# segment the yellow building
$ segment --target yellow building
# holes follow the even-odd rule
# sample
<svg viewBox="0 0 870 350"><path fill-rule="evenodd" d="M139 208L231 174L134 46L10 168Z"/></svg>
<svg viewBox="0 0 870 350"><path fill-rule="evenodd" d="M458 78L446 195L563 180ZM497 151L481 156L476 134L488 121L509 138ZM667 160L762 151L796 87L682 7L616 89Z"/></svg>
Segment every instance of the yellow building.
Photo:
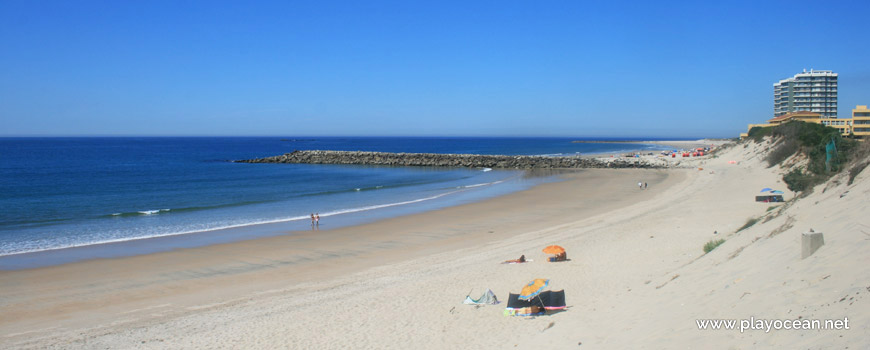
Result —
<svg viewBox="0 0 870 350"><path fill-rule="evenodd" d="M793 112L771 119L765 124L749 124L746 133L739 134L741 139L748 137L748 132L754 127L767 127L779 125L791 121L796 120L806 122L822 124L839 130L840 134L844 136L853 135L859 137L865 137L870 136L870 109L865 105L859 105L852 112L852 118L848 119L832 118L824 118L818 113L803 111Z"/></svg>
<svg viewBox="0 0 870 350"><path fill-rule="evenodd" d="M747 131L748 132L742 133L740 135L740 139L744 139L747 137L750 130L755 127L767 127L776 126L773 124L766 123L764 124L748 124Z"/></svg>
<svg viewBox="0 0 870 350"><path fill-rule="evenodd" d="M852 130L852 119L827 118L821 118L820 121L821 124L834 128L839 130L840 134L844 136L851 134Z"/></svg>
<svg viewBox="0 0 870 350"><path fill-rule="evenodd" d="M864 138L870 136L870 109L868 109L867 105L857 105L855 109L852 110L852 131L853 135L859 137Z"/></svg>
<svg viewBox="0 0 870 350"><path fill-rule="evenodd" d="M797 112L793 112L782 115L769 120L764 124L748 124L747 131L746 133L741 133L740 136L741 139L748 137L748 132L755 127L767 127L776 126L789 121L796 120L807 122L820 123L821 115L817 113L805 111L799 111Z"/></svg>
<svg viewBox="0 0 870 350"><path fill-rule="evenodd" d="M821 114L807 111L796 111L798 112L793 112L782 115L769 120L767 124L777 125L796 120L805 122L820 123L821 118Z"/></svg>

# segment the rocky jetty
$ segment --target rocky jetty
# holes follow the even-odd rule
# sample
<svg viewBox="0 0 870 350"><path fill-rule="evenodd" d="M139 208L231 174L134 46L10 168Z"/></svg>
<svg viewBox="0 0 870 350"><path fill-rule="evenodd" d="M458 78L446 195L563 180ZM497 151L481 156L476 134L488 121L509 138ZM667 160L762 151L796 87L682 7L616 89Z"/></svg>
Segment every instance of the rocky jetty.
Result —
<svg viewBox="0 0 870 350"><path fill-rule="evenodd" d="M455 154L369 152L357 151L333 151L310 150L306 151L296 151L277 156L263 158L235 161L245 163L283 163L369 165L398 166L451 167L521 169L572 168L660 168L664 166L634 159L616 159L605 161L592 158L568 157L522 156Z"/></svg>

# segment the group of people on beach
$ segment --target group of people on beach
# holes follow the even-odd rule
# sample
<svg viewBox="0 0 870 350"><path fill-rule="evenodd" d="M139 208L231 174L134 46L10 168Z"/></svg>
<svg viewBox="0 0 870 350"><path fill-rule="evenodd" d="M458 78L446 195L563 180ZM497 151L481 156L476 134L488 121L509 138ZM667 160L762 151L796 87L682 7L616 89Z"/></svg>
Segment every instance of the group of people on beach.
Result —
<svg viewBox="0 0 870 350"><path fill-rule="evenodd" d="M641 189L642 190L647 188L648 184L645 182L638 182L639 189Z"/></svg>
<svg viewBox="0 0 870 350"><path fill-rule="evenodd" d="M310 215L311 219L311 223L312 229L319 228L319 225L320 217L319 213L313 213Z"/></svg>
<svg viewBox="0 0 870 350"><path fill-rule="evenodd" d="M548 261L551 262L567 261L567 252L562 252L549 257L548 256Z"/></svg>

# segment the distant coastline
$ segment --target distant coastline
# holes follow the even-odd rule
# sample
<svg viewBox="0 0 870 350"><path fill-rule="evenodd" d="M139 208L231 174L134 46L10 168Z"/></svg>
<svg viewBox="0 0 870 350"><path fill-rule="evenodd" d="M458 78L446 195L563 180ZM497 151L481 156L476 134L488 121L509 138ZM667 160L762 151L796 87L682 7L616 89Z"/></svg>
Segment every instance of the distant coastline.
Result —
<svg viewBox="0 0 870 350"><path fill-rule="evenodd" d="M699 143L704 144L714 143L715 144L721 144L724 142L731 141L731 139L723 138L703 138L705 139L689 140L618 140L575 140L570 142L573 143L603 144L619 144L621 143L638 144L693 144Z"/></svg>
<svg viewBox="0 0 870 350"><path fill-rule="evenodd" d="M662 146L675 149L694 149L702 147L717 146L730 142L730 139L710 138L704 138L706 139L690 140L665 140L649 141L627 140L579 140L571 141L571 143L582 144L649 144Z"/></svg>
<svg viewBox="0 0 870 350"><path fill-rule="evenodd" d="M576 141L571 141L571 143L600 143L604 144L617 143L649 143L649 141L626 140L574 140Z"/></svg>

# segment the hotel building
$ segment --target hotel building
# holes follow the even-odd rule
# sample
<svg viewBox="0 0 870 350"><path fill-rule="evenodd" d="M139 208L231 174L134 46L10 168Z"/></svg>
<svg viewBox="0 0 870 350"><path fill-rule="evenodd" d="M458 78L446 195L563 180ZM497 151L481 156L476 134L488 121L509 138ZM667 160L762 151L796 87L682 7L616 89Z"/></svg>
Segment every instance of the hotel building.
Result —
<svg viewBox="0 0 870 350"><path fill-rule="evenodd" d="M852 111L851 118L837 119L837 82L838 74L831 71L812 70L808 72L805 70L791 78L782 80L774 84L774 117L765 123L759 124L749 124L746 133L739 134L741 139L748 137L748 132L755 127L769 127L792 121L800 121L820 124L837 129L844 136L852 136L858 139L870 139L870 110L867 105L858 105Z"/></svg>
<svg viewBox="0 0 870 350"><path fill-rule="evenodd" d="M831 71L810 69L809 73L805 70L790 78L784 79L774 84L774 116L778 117L789 113L803 111L818 113L824 118L837 118L837 82L838 74Z"/></svg>

